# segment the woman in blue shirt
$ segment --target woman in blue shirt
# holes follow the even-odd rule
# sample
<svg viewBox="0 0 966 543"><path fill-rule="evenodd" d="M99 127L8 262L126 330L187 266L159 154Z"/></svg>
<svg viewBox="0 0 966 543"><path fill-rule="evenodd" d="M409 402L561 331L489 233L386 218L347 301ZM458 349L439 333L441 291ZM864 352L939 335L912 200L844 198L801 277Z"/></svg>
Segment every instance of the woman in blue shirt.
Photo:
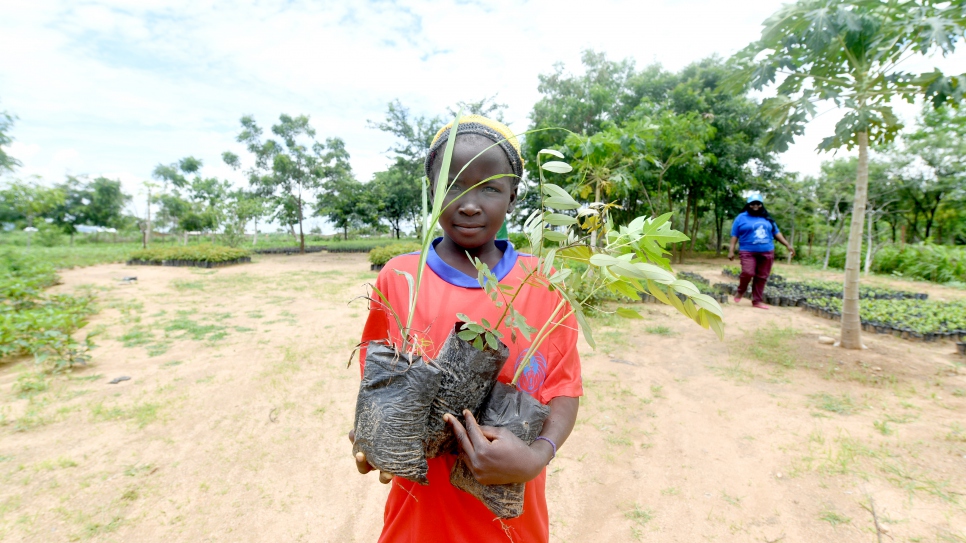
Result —
<svg viewBox="0 0 966 543"><path fill-rule="evenodd" d="M769 215L763 204L763 197L757 193L748 197L744 210L733 220L728 258L734 260L736 244L740 245L739 256L742 269L739 280L739 288L734 300L736 304L743 298L750 282L752 282L752 306L761 309L769 309L763 302L763 292L774 261L774 239L785 245L792 256L796 253L791 244L785 240L774 221Z"/></svg>

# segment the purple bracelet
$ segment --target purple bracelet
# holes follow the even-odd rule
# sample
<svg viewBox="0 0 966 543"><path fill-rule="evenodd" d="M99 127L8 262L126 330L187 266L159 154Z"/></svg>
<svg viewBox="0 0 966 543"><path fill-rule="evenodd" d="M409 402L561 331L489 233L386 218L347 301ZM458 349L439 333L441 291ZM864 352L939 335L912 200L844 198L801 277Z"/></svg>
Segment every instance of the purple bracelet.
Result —
<svg viewBox="0 0 966 543"><path fill-rule="evenodd" d="M555 458L557 450L557 446L553 441L548 438L543 436L536 437L533 441L543 440L550 444L552 448L552 453L551 462Z"/></svg>

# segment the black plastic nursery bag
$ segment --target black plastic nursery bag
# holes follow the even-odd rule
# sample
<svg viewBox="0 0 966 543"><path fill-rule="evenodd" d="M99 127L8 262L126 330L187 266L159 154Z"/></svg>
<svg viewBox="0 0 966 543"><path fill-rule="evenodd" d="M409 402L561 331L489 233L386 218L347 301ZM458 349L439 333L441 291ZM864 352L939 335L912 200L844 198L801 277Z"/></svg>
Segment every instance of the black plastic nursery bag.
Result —
<svg viewBox="0 0 966 543"><path fill-rule="evenodd" d="M433 362L401 353L386 343L373 341L368 344L365 366L357 400L355 419L355 440L352 453L363 452L371 465L377 469L422 484L428 484L427 473L428 467L424 453L424 441L427 421L431 404L438 391L442 374Z"/></svg>
<svg viewBox="0 0 966 543"><path fill-rule="evenodd" d="M433 458L441 454L456 451L456 440L450 426L443 420L443 416L448 413L458 417L464 423L462 413L464 409L468 409L477 417L480 413L480 409L488 396L509 354L509 348L500 341L497 350L487 348L481 351L457 336L463 323L458 321L447 338L435 361L443 374L437 394L431 405L429 418L427 424L427 435L425 449L426 458Z"/></svg>
<svg viewBox="0 0 966 543"><path fill-rule="evenodd" d="M479 421L481 425L507 428L515 435L529 445L540 435L544 423L550 412L549 406L543 404L528 394L508 384L497 383L491 392ZM500 485L483 485L476 480L466 464L460 457L455 464L451 473L451 484L475 496L490 510L500 518L505 519L519 517L523 512L525 483L516 483Z"/></svg>

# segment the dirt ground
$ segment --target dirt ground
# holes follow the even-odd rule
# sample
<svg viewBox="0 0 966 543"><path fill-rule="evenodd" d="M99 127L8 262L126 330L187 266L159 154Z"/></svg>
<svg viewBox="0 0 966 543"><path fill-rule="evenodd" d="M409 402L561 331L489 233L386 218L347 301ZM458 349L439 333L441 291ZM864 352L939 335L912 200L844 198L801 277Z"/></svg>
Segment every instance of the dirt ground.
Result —
<svg viewBox="0 0 966 543"><path fill-rule="evenodd" d="M0 364L0 541L374 542L380 530L386 486L355 472L348 441L359 375L357 365L346 368L366 316L364 302L347 303L375 278L363 255L314 254L258 258L256 263L215 270L104 265L63 272L62 292L86 287L98 293L102 309L85 330L100 330L91 366L52 380L46 391L16 392L37 378L28 362ZM725 305L727 339L723 342L663 305L640 305L646 320L595 319L598 351L581 344L585 392L575 432L549 467L548 488L552 541L965 542L966 536L966 367L952 344L921 344L883 336L865 336L867 351L849 352L817 342L818 335L836 336L836 323L790 308L754 309L746 302ZM874 280L944 299L966 296L966 292L920 283ZM722 282L721 262L680 266ZM791 277L822 274L779 266L776 272ZM120 284L118 278L137 275L137 284Z"/></svg>

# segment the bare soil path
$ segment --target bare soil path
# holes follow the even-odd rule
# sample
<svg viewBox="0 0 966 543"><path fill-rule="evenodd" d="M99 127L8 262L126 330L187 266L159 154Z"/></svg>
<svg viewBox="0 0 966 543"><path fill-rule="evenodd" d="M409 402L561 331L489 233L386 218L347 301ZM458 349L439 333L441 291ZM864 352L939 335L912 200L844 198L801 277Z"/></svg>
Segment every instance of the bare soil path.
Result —
<svg viewBox="0 0 966 543"><path fill-rule="evenodd" d="M366 317L364 302L347 303L375 278L363 255L316 254L288 257L262 257L252 264L214 270L107 265L64 271L61 291L94 288L103 308L87 328L103 330L90 367L53 380L47 390L17 395L14 384L31 379L30 364L10 360L0 367L0 541L213 541L236 542L314 541L374 541L379 533L386 487L355 472L345 434L351 428L359 366L346 367ZM598 352L582 344L585 392L576 431L550 467L548 483L552 541L707 541L818 542L893 541L966 542L966 367L952 344L920 344L882 336L866 336L867 351L848 352L816 342L819 335L836 336L836 324L792 308L754 309L746 302L726 305L727 340L722 342L664 306L640 305L645 321L596 318ZM878 277L875 281L949 300L966 292ZM720 282L722 261L682 266ZM777 273L792 277L819 272L779 266ZM121 285L117 278L138 275L138 284ZM120 375L131 380L107 384Z"/></svg>

